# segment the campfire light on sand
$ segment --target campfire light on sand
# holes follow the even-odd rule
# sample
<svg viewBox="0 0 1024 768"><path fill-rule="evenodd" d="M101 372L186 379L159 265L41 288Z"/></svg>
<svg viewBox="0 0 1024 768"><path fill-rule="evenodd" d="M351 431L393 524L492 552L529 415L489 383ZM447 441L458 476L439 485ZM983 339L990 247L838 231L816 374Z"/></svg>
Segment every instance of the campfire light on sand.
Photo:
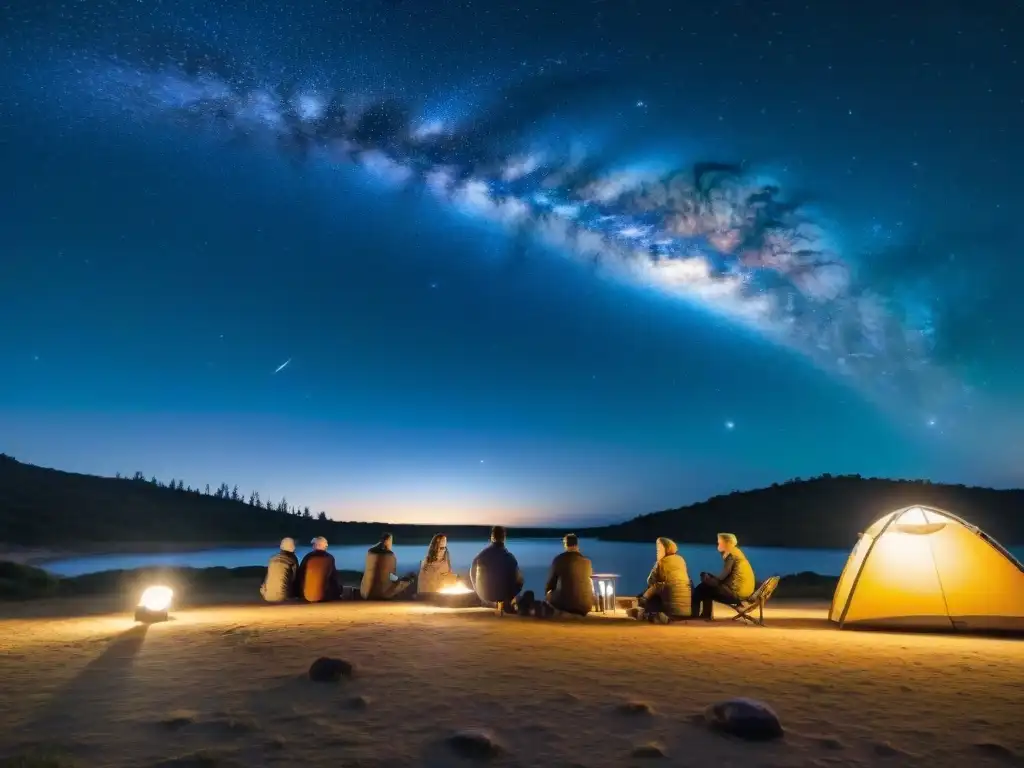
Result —
<svg viewBox="0 0 1024 768"><path fill-rule="evenodd" d="M461 581L456 581L454 584L444 587L438 591L440 594L459 595L470 594L473 590L466 586Z"/></svg>

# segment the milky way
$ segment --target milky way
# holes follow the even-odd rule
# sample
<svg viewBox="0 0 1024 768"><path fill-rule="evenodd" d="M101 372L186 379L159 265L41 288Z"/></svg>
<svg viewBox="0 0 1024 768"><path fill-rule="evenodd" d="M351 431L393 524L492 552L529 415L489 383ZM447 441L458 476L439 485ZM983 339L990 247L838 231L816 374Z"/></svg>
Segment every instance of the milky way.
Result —
<svg viewBox="0 0 1024 768"><path fill-rule="evenodd" d="M799 199L791 197L770 178L739 163L707 158L657 175L597 154L539 146L526 132L577 94L597 85L582 78L532 80L498 94L494 108L453 124L420 119L411 106L394 100L374 102L366 97L288 85L245 85L199 66L153 67L104 62L92 76L96 91L135 119L173 120L271 148L303 162L350 162L399 186L420 188L465 213L494 221L553 246L555 251L592 263L617 279L679 298L730 319L801 355L871 396L934 413L949 407L961 391L931 359L935 340L927 305L877 293L833 242L829 231Z"/></svg>

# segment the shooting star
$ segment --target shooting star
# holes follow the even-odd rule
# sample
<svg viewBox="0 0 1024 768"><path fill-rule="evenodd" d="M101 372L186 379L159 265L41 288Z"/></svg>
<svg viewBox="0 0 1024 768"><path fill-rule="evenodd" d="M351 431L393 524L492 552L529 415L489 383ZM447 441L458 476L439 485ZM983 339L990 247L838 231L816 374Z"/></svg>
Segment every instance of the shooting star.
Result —
<svg viewBox="0 0 1024 768"><path fill-rule="evenodd" d="M289 358L275 369L274 374L281 372L283 370L291 363L292 359Z"/></svg>

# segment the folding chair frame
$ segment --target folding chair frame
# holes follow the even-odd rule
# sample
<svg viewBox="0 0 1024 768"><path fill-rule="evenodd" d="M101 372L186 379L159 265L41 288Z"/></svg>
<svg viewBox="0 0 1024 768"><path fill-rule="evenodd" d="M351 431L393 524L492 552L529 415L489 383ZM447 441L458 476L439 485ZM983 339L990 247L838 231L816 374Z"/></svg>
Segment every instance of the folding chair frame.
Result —
<svg viewBox="0 0 1024 768"><path fill-rule="evenodd" d="M737 613L732 618L733 621L742 621L751 625L764 627L763 612L764 602L760 600L753 603L747 603L729 606ZM758 614L757 618L752 617L750 614L756 607Z"/></svg>
<svg viewBox="0 0 1024 768"><path fill-rule="evenodd" d="M765 627L763 611L764 606L773 594L779 583L779 576L772 576L761 585L750 598L740 603L730 605L737 614L732 617L732 621L740 621L754 626ZM756 618L750 614L756 609L758 614Z"/></svg>

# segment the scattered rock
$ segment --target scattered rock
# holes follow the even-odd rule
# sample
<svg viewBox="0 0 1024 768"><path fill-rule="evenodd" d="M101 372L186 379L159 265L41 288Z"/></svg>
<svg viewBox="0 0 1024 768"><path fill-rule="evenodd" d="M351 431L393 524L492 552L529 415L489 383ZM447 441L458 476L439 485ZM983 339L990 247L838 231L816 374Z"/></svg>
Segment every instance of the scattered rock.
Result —
<svg viewBox="0 0 1024 768"><path fill-rule="evenodd" d="M358 695L351 698L348 703L351 709L364 710L368 708L371 700L366 696L362 695Z"/></svg>
<svg viewBox="0 0 1024 768"><path fill-rule="evenodd" d="M183 710L177 710L170 713L164 720L160 721L160 725L172 730L176 730L195 723L197 717L197 713L193 711Z"/></svg>
<svg viewBox="0 0 1024 768"><path fill-rule="evenodd" d="M351 678L353 673L353 666L345 660L326 657L319 657L311 666L308 673L310 681L323 682L336 682L341 681L342 677Z"/></svg>
<svg viewBox="0 0 1024 768"><path fill-rule="evenodd" d="M635 758L650 759L662 758L666 756L664 748L657 743L653 742L636 746L632 751L631 756Z"/></svg>
<svg viewBox="0 0 1024 768"><path fill-rule="evenodd" d="M784 735L784 731L776 713L766 704L756 700L744 698L736 698L714 704L708 707L705 713L706 722L713 728L744 739L761 741L779 738Z"/></svg>
<svg viewBox="0 0 1024 768"><path fill-rule="evenodd" d="M481 760L489 759L498 756L504 751L501 745L490 731L469 729L458 731L448 738L448 744L456 753L463 757Z"/></svg>
<svg viewBox="0 0 1024 768"><path fill-rule="evenodd" d="M875 754L881 757L889 757L906 756L907 753L891 744L890 742L881 742L873 745L873 750Z"/></svg>
<svg viewBox="0 0 1024 768"><path fill-rule="evenodd" d="M654 710L648 703L639 701L629 701L618 705L617 710L620 714L633 715L654 715Z"/></svg>

